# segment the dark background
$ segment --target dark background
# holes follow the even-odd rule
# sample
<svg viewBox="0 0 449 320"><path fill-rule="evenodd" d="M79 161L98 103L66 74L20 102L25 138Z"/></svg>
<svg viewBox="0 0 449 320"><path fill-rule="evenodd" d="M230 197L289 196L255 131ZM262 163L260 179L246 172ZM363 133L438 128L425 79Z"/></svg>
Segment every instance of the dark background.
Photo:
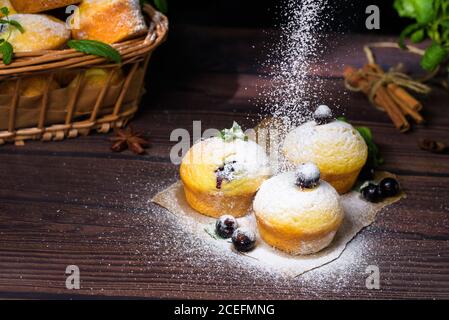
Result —
<svg viewBox="0 0 449 320"><path fill-rule="evenodd" d="M197 0L193 1L179 0L168 0L170 8L169 11L169 16L173 25L186 23L191 24L216 26L239 27L275 27L283 22L279 18L280 8L285 1L283 0L246 0L240 1L218 0ZM381 13L381 33L393 33L398 32L405 26L407 22L399 18L393 7L393 0L328 0L329 4L328 7L333 13L335 20L327 26L327 30L332 31L336 30L350 32L367 32L365 25L365 10L368 5L374 4L379 6Z"/></svg>
<svg viewBox="0 0 449 320"><path fill-rule="evenodd" d="M262 64L268 53L267 48L276 44L279 38L278 26L282 24L282 5L287 0L242 0L238 1L220 0L169 0L169 9L170 31L167 41L156 52L151 61L147 82L148 94L144 98L151 100L151 104L160 109L166 109L168 98L173 98L172 94L163 94L171 90L185 91L192 90L191 83L197 82L195 76L208 73L211 78L217 74L228 73L263 74ZM368 35L379 34L399 35L400 31L407 25L408 21L399 17L393 7L393 1L365 0L328 0L329 4L326 12L328 17L333 17L333 21L328 20L319 28L325 32L333 34L338 38L339 34L364 33ZM370 3L380 7L381 30L367 30L365 26L366 15L365 10ZM200 90L198 94L211 94L216 88L203 87L195 90ZM238 86L237 79L231 78L232 90L227 94L231 97ZM185 104L179 104L181 109ZM188 104L194 102L184 101ZM225 83L219 86L223 88ZM237 47L238 51L233 50Z"/></svg>

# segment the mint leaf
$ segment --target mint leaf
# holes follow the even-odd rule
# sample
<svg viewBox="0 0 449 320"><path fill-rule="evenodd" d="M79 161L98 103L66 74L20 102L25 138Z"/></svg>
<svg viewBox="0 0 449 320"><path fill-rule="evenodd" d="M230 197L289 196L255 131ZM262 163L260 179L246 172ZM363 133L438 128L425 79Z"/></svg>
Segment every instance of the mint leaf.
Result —
<svg viewBox="0 0 449 320"><path fill-rule="evenodd" d="M395 8L398 12L401 17L416 19L417 22L421 24L426 24L430 22L435 15L434 4L434 0L395 0L394 5Z"/></svg>
<svg viewBox="0 0 449 320"><path fill-rule="evenodd" d="M93 40L71 40L66 44L71 48L84 53L97 56L103 57L108 59L116 63L121 63L122 60L119 52L111 46L105 43L99 41Z"/></svg>
<svg viewBox="0 0 449 320"><path fill-rule="evenodd" d="M425 36L425 32L424 29L420 29L420 30L414 32L411 36L411 41L416 44L416 43L420 43L424 40Z"/></svg>
<svg viewBox="0 0 449 320"><path fill-rule="evenodd" d="M23 27L18 21L14 20L8 20L10 25L14 26L16 28L22 33L26 32L25 31L25 29Z"/></svg>
<svg viewBox="0 0 449 320"><path fill-rule="evenodd" d="M433 19L435 15L434 5L434 0L413 0L413 5L417 13L416 19L418 23L425 24L429 23Z"/></svg>
<svg viewBox="0 0 449 320"><path fill-rule="evenodd" d="M403 49L407 48L406 47L405 43L405 39L418 30L422 27L421 25L416 23L408 26L404 29L400 35L399 42L399 46Z"/></svg>
<svg viewBox="0 0 449 320"><path fill-rule="evenodd" d="M2 7L1 9L0 7L0 11L4 16L8 16L9 14L10 13L8 8L6 7Z"/></svg>
<svg viewBox="0 0 449 320"><path fill-rule="evenodd" d="M426 49L425 53L421 61L421 65L425 70L429 71L433 71L447 58L448 54L448 50L447 50L440 45L438 44L434 44L432 45Z"/></svg>
<svg viewBox="0 0 449 320"><path fill-rule="evenodd" d="M373 167L376 167L384 163L384 159L381 157L380 152L378 146L374 143L373 139L372 130L367 127L357 127L356 129L360 134L363 138L368 147L368 158L367 163Z"/></svg>
<svg viewBox="0 0 449 320"><path fill-rule="evenodd" d="M395 0L394 5L394 7L398 12L401 17L412 18L417 18L417 13L413 4L414 0Z"/></svg>
<svg viewBox="0 0 449 320"><path fill-rule="evenodd" d="M241 127L238 123L234 121L233 126L229 129L225 129L220 131L219 136L222 139L226 142L230 142L238 139L246 141L248 141L248 136L245 135Z"/></svg>
<svg viewBox="0 0 449 320"><path fill-rule="evenodd" d="M163 13L167 13L168 11L168 4L167 0L154 0L155 7L160 11Z"/></svg>
<svg viewBox="0 0 449 320"><path fill-rule="evenodd" d="M364 139L365 141L372 142L372 138L373 139L371 128L370 130L368 127L356 127L357 130Z"/></svg>
<svg viewBox="0 0 449 320"><path fill-rule="evenodd" d="M4 19L0 19L0 24L7 24L13 26L18 29L22 34L23 32L24 34L25 30L21 24L18 21L14 20Z"/></svg>
<svg viewBox="0 0 449 320"><path fill-rule="evenodd" d="M13 53L13 47L10 43L3 39L0 39L0 52L2 56L3 62L5 65L9 65L12 61Z"/></svg>

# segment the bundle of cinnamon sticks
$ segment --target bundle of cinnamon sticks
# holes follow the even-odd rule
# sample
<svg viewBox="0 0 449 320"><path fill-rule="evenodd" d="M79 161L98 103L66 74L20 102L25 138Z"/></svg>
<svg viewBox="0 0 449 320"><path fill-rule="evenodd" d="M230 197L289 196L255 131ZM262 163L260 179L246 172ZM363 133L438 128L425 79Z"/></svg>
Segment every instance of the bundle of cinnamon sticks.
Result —
<svg viewBox="0 0 449 320"><path fill-rule="evenodd" d="M366 94L374 105L379 109L384 111L388 114L396 128L403 132L410 130L410 124L407 118L413 119L418 124L425 122L419 112L422 108L422 104L416 99L403 87L394 81L394 77L389 77L388 73L385 73L380 66L374 63L369 63L361 69L357 70L352 67L345 68L344 73L344 77L348 88L354 91L360 91Z"/></svg>

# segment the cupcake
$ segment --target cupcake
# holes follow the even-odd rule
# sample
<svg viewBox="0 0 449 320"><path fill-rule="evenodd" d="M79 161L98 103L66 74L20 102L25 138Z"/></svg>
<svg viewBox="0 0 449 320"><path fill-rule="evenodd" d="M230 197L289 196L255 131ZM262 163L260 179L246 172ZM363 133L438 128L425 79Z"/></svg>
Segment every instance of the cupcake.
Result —
<svg viewBox="0 0 449 320"><path fill-rule="evenodd" d="M181 163L180 174L183 183L186 199L191 207L202 214L213 217L219 217L225 214L229 214L235 217L240 217L247 214L251 206L255 194L260 186L270 175L269 159L263 149L256 143L247 139L239 125L235 123L231 129L223 130L220 136L204 140L194 145L188 152Z"/></svg>
<svg viewBox="0 0 449 320"><path fill-rule="evenodd" d="M320 173L318 167L310 162L298 167L297 171L284 173L271 178L263 183L255 198L253 206L261 238L270 245L282 251L295 255L303 255L315 253L327 247L332 241L343 220L344 214L337 191L328 183L320 179Z"/></svg>
<svg viewBox="0 0 449 320"><path fill-rule="evenodd" d="M368 148L362 136L349 124L345 122L333 119L331 111L327 106L320 106L316 111L314 116L315 120L306 123L298 127L289 133L286 137L283 146L283 152L288 161L296 165L305 162L313 162L318 166L321 172L321 178L329 183L341 194L348 192L353 186L362 168L366 163L368 155Z"/></svg>

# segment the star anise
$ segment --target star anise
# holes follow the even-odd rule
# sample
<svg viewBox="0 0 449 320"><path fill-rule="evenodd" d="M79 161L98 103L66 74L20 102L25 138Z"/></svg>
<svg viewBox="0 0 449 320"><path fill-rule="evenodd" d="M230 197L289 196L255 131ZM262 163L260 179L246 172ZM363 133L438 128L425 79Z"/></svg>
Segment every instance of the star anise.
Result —
<svg viewBox="0 0 449 320"><path fill-rule="evenodd" d="M115 129L115 136L110 140L114 142L110 149L115 152L121 152L128 149L134 153L140 155L145 153L145 148L148 148L150 145L149 141L144 138L143 134L139 132L135 132L131 127L124 129Z"/></svg>
<svg viewBox="0 0 449 320"><path fill-rule="evenodd" d="M448 151L448 146L442 142L429 139L420 139L418 143L418 146L423 150L428 151L434 153L444 153Z"/></svg>

